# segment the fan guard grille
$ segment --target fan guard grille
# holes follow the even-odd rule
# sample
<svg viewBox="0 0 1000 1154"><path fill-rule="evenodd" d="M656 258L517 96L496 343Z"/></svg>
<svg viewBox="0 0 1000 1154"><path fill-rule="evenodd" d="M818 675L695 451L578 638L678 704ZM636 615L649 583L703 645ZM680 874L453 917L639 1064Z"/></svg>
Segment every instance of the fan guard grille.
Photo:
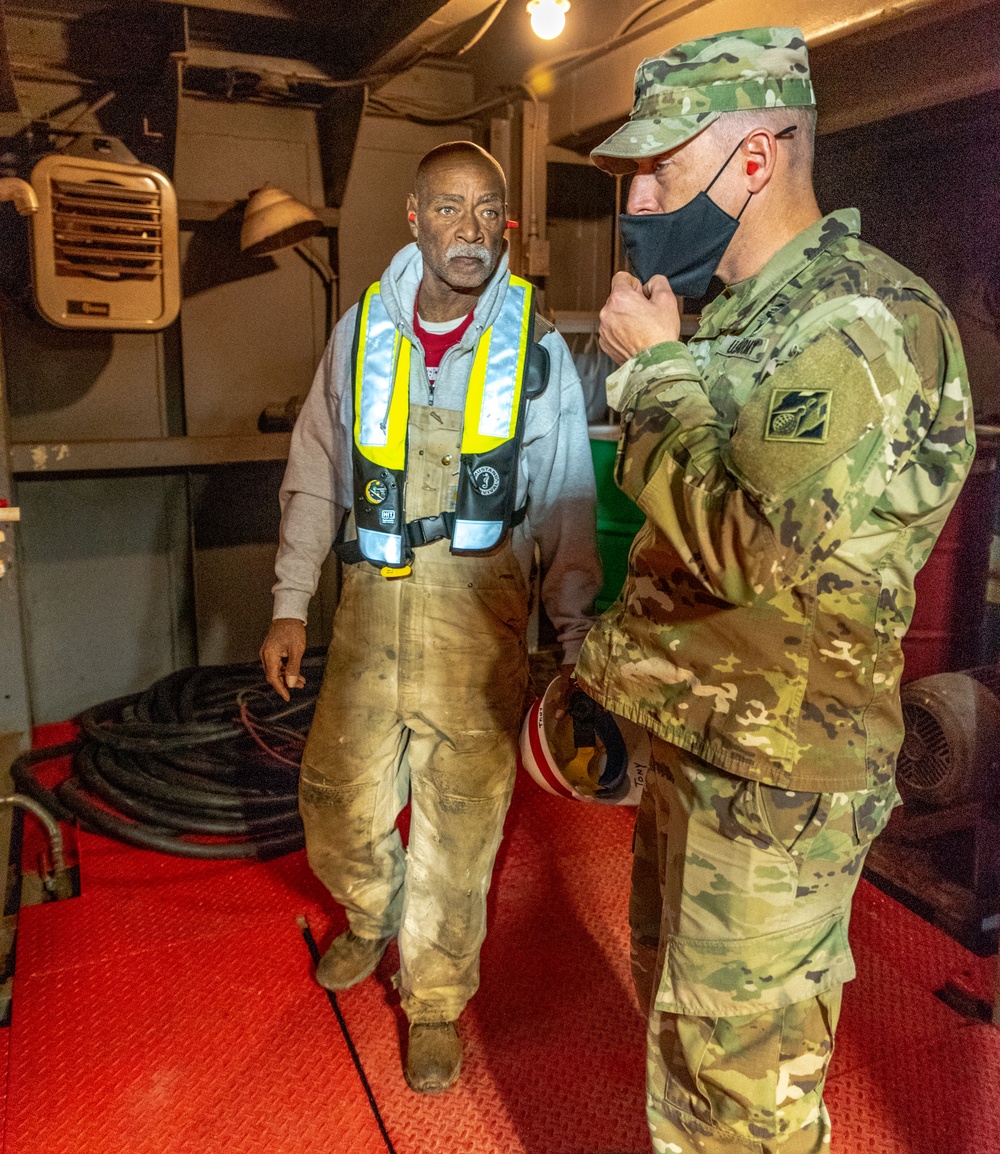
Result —
<svg viewBox="0 0 1000 1154"><path fill-rule="evenodd" d="M906 732L897 767L897 776L901 791L916 799L925 794L946 789L955 769L951 746L937 716L923 706L911 702L905 704L903 709Z"/></svg>

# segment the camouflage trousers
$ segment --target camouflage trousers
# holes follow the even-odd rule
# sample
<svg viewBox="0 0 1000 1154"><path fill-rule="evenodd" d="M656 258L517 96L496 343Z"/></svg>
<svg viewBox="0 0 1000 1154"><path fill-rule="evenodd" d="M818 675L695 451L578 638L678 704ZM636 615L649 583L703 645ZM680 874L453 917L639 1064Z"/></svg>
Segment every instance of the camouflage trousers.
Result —
<svg viewBox="0 0 1000 1154"><path fill-rule="evenodd" d="M654 736L652 762L636 821L630 914L633 976L641 1007L647 1008L647 1115L655 1152L674 1154L818 1154L829 1149L830 1129L822 1094L839 1012L842 984L855 975L847 934L851 901L869 845L883 827L898 797L892 784L852 794L789 792L726 773Z"/></svg>

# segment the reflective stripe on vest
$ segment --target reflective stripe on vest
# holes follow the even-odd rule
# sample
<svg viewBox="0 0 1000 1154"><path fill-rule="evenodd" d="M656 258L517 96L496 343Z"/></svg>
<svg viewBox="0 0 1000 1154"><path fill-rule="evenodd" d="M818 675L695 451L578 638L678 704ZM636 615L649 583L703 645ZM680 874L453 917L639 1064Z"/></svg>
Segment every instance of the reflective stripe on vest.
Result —
<svg viewBox="0 0 1000 1154"><path fill-rule="evenodd" d="M532 329L533 290L529 282L511 275L500 312L480 338L473 357L464 410L459 483L451 548L456 552L485 552L497 545L509 527L516 493L518 444L523 384ZM406 461L411 345L388 317L377 282L365 293L359 315L354 356L354 455L355 509L359 546L364 557L375 564L397 566L403 562L405 519L402 500Z"/></svg>
<svg viewBox="0 0 1000 1154"><path fill-rule="evenodd" d="M363 555L374 564L396 566L402 563L403 543L402 479L405 473L406 440L408 419L408 389L411 345L398 332L385 310L377 283L369 289L362 302L358 346L355 355L355 403L354 438L355 450L376 470L362 478L362 487L355 500L358 541Z"/></svg>

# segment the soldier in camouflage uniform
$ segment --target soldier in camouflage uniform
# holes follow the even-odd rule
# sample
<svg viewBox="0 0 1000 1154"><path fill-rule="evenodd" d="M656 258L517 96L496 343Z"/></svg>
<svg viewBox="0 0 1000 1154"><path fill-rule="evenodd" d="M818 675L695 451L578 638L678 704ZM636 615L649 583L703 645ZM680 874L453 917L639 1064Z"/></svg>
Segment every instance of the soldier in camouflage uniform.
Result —
<svg viewBox="0 0 1000 1154"><path fill-rule="evenodd" d="M608 382L609 401L623 416L615 479L648 518L634 543L623 593L587 638L577 669L579 683L605 707L649 728L655 761L637 818L630 916L636 989L648 1020L647 1112L656 1154L720 1154L724 1151L809 1154L829 1148L829 1121L821 1098L844 983L855 974L846 933L850 904L867 850L898 800L892 778L903 731L899 694L902 640L914 610L913 584L960 489L975 450L963 354L952 318L928 284L860 239L856 210L819 215L811 183L812 94L805 43L797 29L763 28L686 43L639 66L632 119L593 153L597 164L613 172L636 171L628 196L631 216L671 213L720 170L711 198L740 223L717 266L729 288L705 310L693 341L679 344L678 300L662 275L645 284L620 272L602 314L601 343L621 366Z"/></svg>

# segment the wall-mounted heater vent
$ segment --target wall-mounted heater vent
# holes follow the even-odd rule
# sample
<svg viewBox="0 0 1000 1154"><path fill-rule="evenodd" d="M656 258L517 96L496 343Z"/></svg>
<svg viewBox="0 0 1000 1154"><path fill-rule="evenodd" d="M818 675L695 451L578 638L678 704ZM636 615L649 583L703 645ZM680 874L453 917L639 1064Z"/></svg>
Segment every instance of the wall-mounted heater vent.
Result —
<svg viewBox="0 0 1000 1154"><path fill-rule="evenodd" d="M79 183L52 179L54 257L57 276L91 275L106 280L138 279L149 280L161 277L163 264L160 190L129 190L110 183L97 182Z"/></svg>
<svg viewBox="0 0 1000 1154"><path fill-rule="evenodd" d="M116 163L85 157L59 154L43 158L33 169L31 181L39 200L39 210L32 218L32 248L35 298L40 314L48 321L63 328L161 330L175 320L179 307L179 282L176 197L167 177L149 165Z"/></svg>

